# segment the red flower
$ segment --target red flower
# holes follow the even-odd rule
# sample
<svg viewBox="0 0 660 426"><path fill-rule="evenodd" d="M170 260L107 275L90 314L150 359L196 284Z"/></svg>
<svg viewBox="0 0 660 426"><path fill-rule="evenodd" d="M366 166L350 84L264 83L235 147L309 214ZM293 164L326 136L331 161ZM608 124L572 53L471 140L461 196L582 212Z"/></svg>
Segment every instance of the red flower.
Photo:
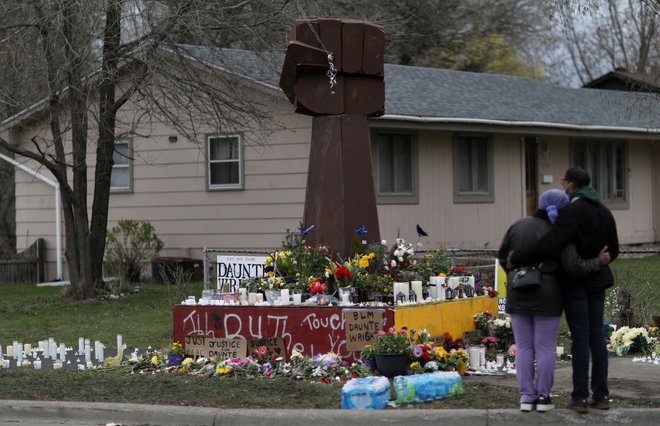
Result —
<svg viewBox="0 0 660 426"><path fill-rule="evenodd" d="M352 273L343 265L336 269L335 275L338 281L344 281L347 277L347 279L352 280L353 278Z"/></svg>
<svg viewBox="0 0 660 426"><path fill-rule="evenodd" d="M424 351L422 356L424 360L428 360L432 357L431 356L428 352Z"/></svg>

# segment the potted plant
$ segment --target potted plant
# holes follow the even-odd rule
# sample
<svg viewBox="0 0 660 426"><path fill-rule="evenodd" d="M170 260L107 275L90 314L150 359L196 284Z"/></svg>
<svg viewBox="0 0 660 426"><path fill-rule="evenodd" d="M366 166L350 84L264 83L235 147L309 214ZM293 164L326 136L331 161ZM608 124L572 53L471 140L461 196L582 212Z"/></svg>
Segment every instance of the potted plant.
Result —
<svg viewBox="0 0 660 426"><path fill-rule="evenodd" d="M173 366L177 366L182 364L185 353L184 349L182 344L178 342L173 342L167 353L168 355L168 365Z"/></svg>
<svg viewBox="0 0 660 426"><path fill-rule="evenodd" d="M405 329L397 330L392 326L388 331L379 331L372 345L377 370L385 377L392 378L398 375L404 375L407 371L410 354L410 343L408 334Z"/></svg>

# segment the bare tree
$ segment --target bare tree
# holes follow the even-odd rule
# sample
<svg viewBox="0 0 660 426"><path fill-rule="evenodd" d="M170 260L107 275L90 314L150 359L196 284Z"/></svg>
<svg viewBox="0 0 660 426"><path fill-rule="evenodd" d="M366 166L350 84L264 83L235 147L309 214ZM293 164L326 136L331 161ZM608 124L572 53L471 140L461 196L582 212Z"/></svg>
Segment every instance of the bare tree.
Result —
<svg viewBox="0 0 660 426"><path fill-rule="evenodd" d="M254 100L246 96L239 83L222 71L230 58L219 47L238 46L258 50L267 49L265 28L280 15L280 9L286 2L264 2L244 0L57 0L46 2L38 0L5 0L0 7L1 16L12 16L12 23L0 28L1 71L11 75L0 89L0 99L14 110L21 110L37 99L41 100L33 112L48 123L49 135L32 138L31 144L14 145L0 138L0 146L22 158L32 160L50 171L60 185L66 234L66 255L73 297L81 299L93 296L96 288L103 285L102 267L108 218L109 193L115 140L126 134L137 133L141 123L152 120L168 123L192 141L198 140L197 124L202 123L220 130L246 126L267 119L267 112ZM88 168L93 166L95 170L93 178L91 217L88 213L87 188ZM95 150L88 164L87 149L90 145ZM15 87L19 81L31 89ZM121 113L130 105L130 115Z"/></svg>
<svg viewBox="0 0 660 426"><path fill-rule="evenodd" d="M551 2L556 22L560 30L557 39L561 51L566 52L565 64L579 77L580 82L584 84L609 71L620 68L639 73L660 72L660 3L656 0L628 0L624 2L615 0L607 0L606 2L590 1L585 2L563 1Z"/></svg>

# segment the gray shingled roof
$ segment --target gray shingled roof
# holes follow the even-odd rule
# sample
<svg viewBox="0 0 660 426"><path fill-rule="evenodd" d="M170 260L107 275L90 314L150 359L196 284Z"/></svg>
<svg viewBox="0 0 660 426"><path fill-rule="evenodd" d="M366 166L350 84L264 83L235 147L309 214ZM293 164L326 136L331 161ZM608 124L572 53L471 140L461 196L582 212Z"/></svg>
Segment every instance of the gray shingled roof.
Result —
<svg viewBox="0 0 660 426"><path fill-rule="evenodd" d="M413 119L422 118L440 121L445 120L455 122L481 120L523 125L542 126L549 124L629 129L633 131L649 131L660 134L660 95L594 89L566 88L531 79L508 76L385 64L385 85L386 91L385 118L394 116ZM233 71L277 89L283 55L274 53L258 57L251 52L236 50L224 50L226 60L234 64Z"/></svg>
<svg viewBox="0 0 660 426"><path fill-rule="evenodd" d="M386 95L384 119L423 120L460 123L479 122L495 124L548 127L583 128L597 130L612 130L660 134L660 95L649 93L635 93L610 90L565 88L530 79L508 76L385 64L385 85ZM234 49L213 50L200 46L178 45L197 59L254 81L280 92L279 79L284 55L280 53L258 53ZM15 119L29 112L32 108L16 115ZM11 117L2 124L11 122Z"/></svg>

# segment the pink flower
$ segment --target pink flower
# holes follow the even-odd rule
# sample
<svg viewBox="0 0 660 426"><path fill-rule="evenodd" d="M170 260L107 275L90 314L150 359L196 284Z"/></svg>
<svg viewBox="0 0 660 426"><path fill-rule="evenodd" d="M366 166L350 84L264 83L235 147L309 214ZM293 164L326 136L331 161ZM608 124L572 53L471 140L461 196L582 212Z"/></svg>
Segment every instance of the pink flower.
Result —
<svg viewBox="0 0 660 426"><path fill-rule="evenodd" d="M265 346L259 346L257 350L257 355L261 357L266 356L268 353L268 348Z"/></svg>

